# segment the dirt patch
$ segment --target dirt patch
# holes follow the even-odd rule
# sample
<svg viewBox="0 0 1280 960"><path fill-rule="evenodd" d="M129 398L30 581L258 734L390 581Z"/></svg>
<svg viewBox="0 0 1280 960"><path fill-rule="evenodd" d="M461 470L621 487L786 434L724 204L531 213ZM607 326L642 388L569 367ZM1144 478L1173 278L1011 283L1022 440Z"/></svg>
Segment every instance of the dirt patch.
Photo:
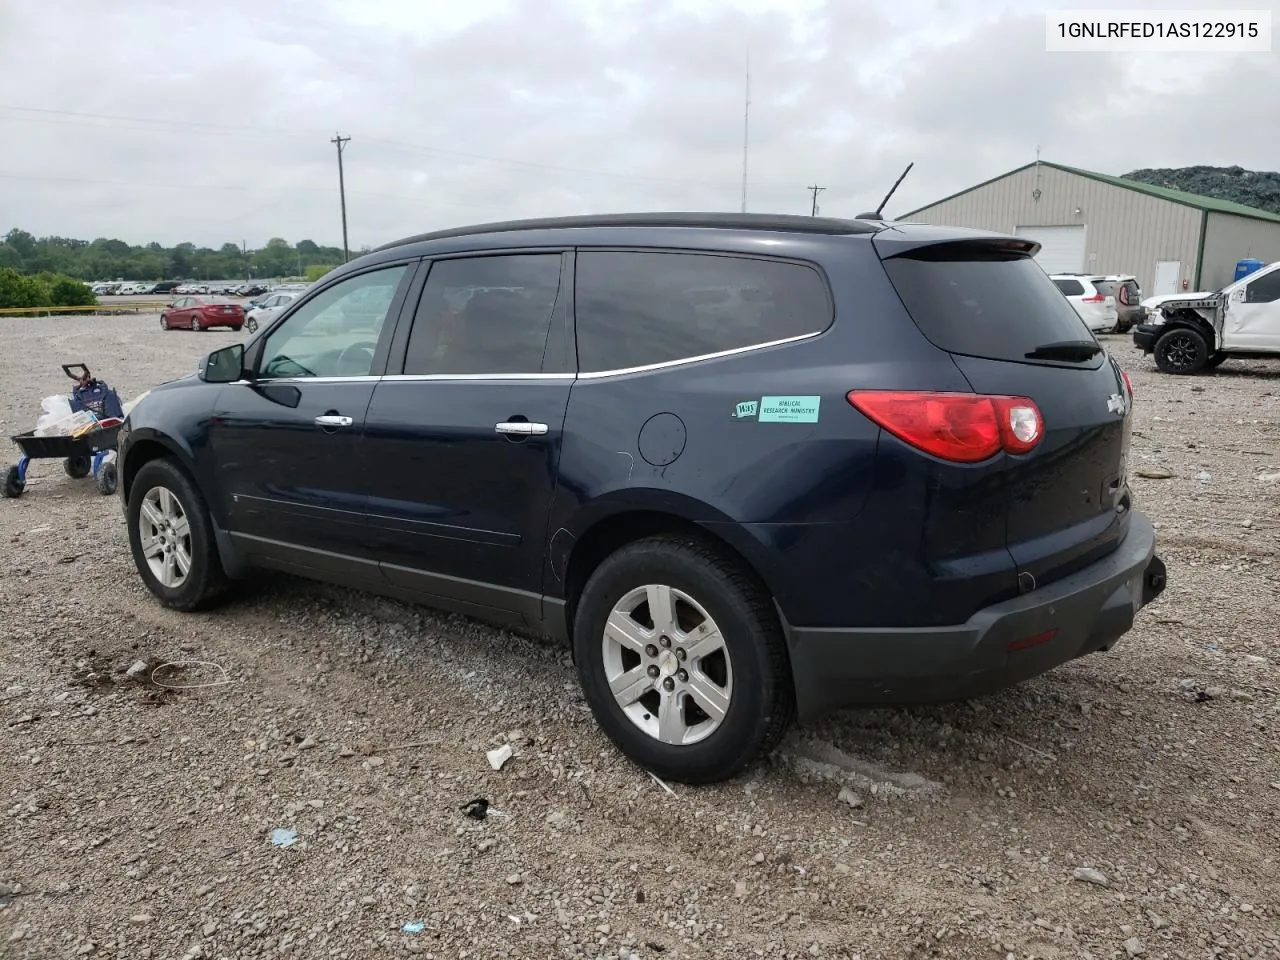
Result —
<svg viewBox="0 0 1280 960"><path fill-rule="evenodd" d="M1275 366L1230 361L1212 377L1164 378L1121 337L1107 343L1133 376L1137 396L1134 465L1167 469L1171 479L1133 481L1138 505L1157 521L1170 587L1121 643L1014 689L970 704L841 713L794 732L777 753L727 785L668 791L617 755L591 721L565 650L425 610L282 577L259 578L221 611L184 617L158 607L141 586L128 556L119 504L51 464L37 466L23 498L0 502L0 609L0 957L57 957L539 958L1266 957L1280 952L1280 665L1275 616L1280 485L1257 477L1280 473L1280 403ZM0 420L10 434L29 428L43 395L65 389L58 363L84 360L127 398L157 381L189 373L200 353L234 339L228 334L163 333L149 317L34 320L0 326ZM231 678L234 682L174 691L155 684L156 665L200 661L158 677L186 685ZM497 772L485 752L508 743L514 755ZM463 811L478 796L490 804L482 821ZM136 660L149 664L143 683L125 676ZM286 847L271 842L277 827L297 834Z"/></svg>

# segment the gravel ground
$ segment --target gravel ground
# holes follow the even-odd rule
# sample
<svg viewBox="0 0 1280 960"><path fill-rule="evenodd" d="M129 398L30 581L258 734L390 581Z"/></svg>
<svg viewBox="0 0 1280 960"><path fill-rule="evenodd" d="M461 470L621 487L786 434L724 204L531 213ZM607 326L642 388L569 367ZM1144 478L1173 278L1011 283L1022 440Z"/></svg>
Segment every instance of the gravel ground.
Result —
<svg viewBox="0 0 1280 960"><path fill-rule="evenodd" d="M773 957L1280 957L1280 708L1276 610L1280 436L1280 365L1230 362L1212 377L1164 378L1121 337L1111 340L1137 392L1134 469L1172 477L1133 479L1139 505L1157 520L1171 585L1121 644L998 696L943 708L842 713L793 734L776 754L736 781L712 788L667 790L614 752L581 702L566 651L418 608L280 577L262 578L216 614L176 615L151 602L129 560L118 501L42 462L21 500L0 502L0 793L0 957L224 958ZM160 333L155 315L4 322L0 327L0 426L8 435L31 427L43 396L69 387L57 364L84 359L127 399L154 382L193 371L197 356L233 334ZM123 672L137 662L206 661L132 680ZM484 752L507 741L515 757L494 772ZM485 820L470 819L460 808L478 796L492 803ZM296 843L273 846L273 829L297 830Z"/></svg>

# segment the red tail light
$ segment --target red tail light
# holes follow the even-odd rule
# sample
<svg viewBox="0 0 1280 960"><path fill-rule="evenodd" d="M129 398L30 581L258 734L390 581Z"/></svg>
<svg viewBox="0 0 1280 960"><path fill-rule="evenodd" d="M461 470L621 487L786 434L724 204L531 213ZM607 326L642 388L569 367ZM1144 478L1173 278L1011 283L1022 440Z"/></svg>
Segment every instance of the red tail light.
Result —
<svg viewBox="0 0 1280 960"><path fill-rule="evenodd" d="M1002 451L1012 454L1026 454L1039 443L1043 434L1042 416L1033 400L1023 397L933 392L855 391L847 395L848 401L871 420L903 441L930 455L953 462L974 463L988 459Z"/></svg>
<svg viewBox="0 0 1280 960"><path fill-rule="evenodd" d="M1130 399L1133 399L1134 394L1131 381L1129 375L1125 370L1121 369L1120 373Z"/></svg>
<svg viewBox="0 0 1280 960"><path fill-rule="evenodd" d="M1102 294L1095 294L1097 295L1082 297L1082 302L1095 303L1104 302L1105 298Z"/></svg>

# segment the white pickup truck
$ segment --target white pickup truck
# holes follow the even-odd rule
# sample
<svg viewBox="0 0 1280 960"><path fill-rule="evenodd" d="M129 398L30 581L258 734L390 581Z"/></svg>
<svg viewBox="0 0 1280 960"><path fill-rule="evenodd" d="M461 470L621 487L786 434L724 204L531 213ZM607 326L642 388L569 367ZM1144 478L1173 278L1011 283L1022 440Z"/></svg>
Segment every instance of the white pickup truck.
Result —
<svg viewBox="0 0 1280 960"><path fill-rule="evenodd" d="M1148 321L1134 328L1134 344L1145 353L1154 353L1157 366L1162 372L1174 374L1194 374L1217 366L1229 358L1280 358L1280 261L1260 269L1212 293L1199 293L1164 299L1152 308Z"/></svg>

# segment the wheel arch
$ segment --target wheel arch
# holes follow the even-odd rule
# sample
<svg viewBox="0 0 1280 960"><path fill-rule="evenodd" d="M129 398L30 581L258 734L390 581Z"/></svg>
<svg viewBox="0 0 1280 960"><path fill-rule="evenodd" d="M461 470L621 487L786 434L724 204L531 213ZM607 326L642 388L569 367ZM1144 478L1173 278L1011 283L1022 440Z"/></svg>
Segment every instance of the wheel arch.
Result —
<svg viewBox="0 0 1280 960"><path fill-rule="evenodd" d="M196 477L193 460L189 451L171 437L153 430L142 430L136 432L125 451L125 457L119 461L119 486L126 503L134 480L144 465L154 460L168 457L177 460L183 469L194 481Z"/></svg>
<svg viewBox="0 0 1280 960"><path fill-rule="evenodd" d="M563 614L563 636L570 639L578 601L590 575L608 556L631 543L654 536L683 535L708 545L742 568L771 598L776 595L771 583L771 573L750 545L754 542L744 534L741 538L732 536L733 524L718 512L702 505L697 519L688 511L634 504L617 508L593 517L573 538L567 550L560 552L559 563L553 550L552 560L564 589ZM708 528L707 522L715 522L715 530ZM558 634L560 624L554 624Z"/></svg>
<svg viewBox="0 0 1280 960"><path fill-rule="evenodd" d="M1156 338L1156 342L1167 332L1174 329L1188 329L1193 330L1205 338L1210 354L1216 352L1220 347L1216 331L1213 325L1194 310L1184 310L1177 310L1167 318Z"/></svg>

